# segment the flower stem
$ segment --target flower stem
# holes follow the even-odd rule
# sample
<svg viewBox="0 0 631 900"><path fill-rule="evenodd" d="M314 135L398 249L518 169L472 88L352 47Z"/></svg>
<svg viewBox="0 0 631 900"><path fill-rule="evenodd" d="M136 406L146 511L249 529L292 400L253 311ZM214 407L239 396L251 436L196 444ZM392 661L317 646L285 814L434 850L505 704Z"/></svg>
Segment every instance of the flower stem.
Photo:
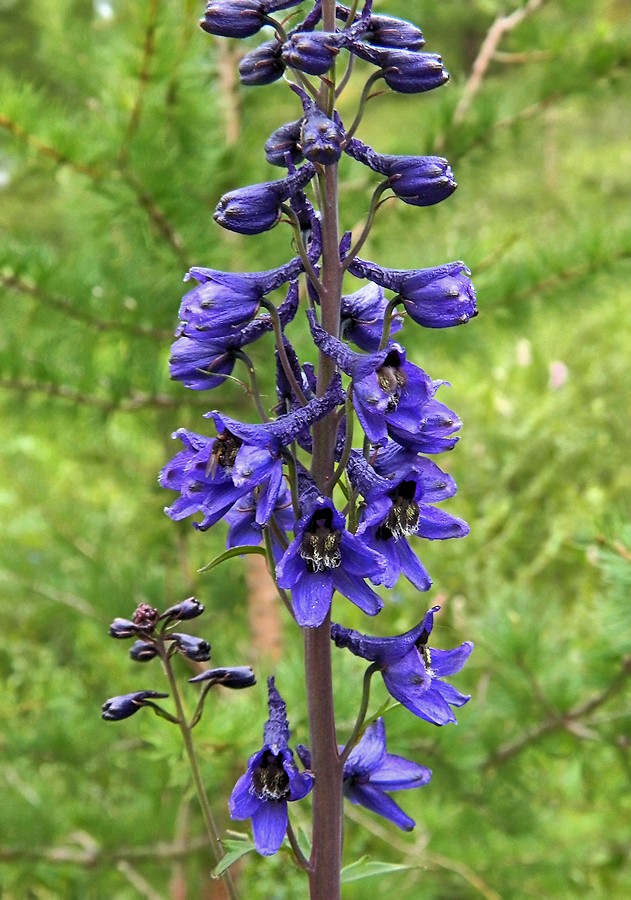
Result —
<svg viewBox="0 0 631 900"><path fill-rule="evenodd" d="M367 669L364 675L362 697L360 707L353 730L340 756L342 764L346 761L349 755L356 743L364 723L368 706L370 694L370 683L372 676L379 668L377 664L373 663Z"/></svg>
<svg viewBox="0 0 631 900"><path fill-rule="evenodd" d="M175 703L179 725L204 823L212 853L216 864L223 858L224 852L220 841L219 832L209 805L197 759L190 726L188 724L179 688L175 678L170 658L161 640L160 656L173 698ZM227 869L222 875L230 900L238 900L238 896L230 873Z"/></svg>
<svg viewBox="0 0 631 900"><path fill-rule="evenodd" d="M342 819L342 767L337 748L331 663L330 610L320 627L304 629L305 666L312 766L314 773L312 849L310 861L309 884L311 900L339 900L343 834ZM337 163L324 167L319 177L321 194L322 252L321 284L321 324L326 331L337 337L340 329L341 292L343 274L339 256L338 187ZM314 424L312 474L321 492L330 496L334 476L335 446L338 423L334 412ZM323 396L335 372L335 363L320 351L318 363L317 394ZM322 23L325 31L335 31L335 0L322 0ZM328 92L323 89L319 102L325 112L333 98L334 86L329 86Z"/></svg>

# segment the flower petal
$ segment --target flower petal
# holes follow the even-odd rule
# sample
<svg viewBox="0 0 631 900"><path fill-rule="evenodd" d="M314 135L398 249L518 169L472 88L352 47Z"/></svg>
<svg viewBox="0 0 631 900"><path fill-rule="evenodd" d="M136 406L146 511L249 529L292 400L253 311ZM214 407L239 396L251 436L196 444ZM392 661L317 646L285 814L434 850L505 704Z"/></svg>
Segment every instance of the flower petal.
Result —
<svg viewBox="0 0 631 900"><path fill-rule="evenodd" d="M362 806L391 821L403 830L410 831L414 828L416 823L387 795L380 789L369 784L351 784L345 788L345 794L351 802Z"/></svg>
<svg viewBox="0 0 631 900"><path fill-rule="evenodd" d="M258 808L251 816L254 841L257 851L264 856L271 856L278 851L286 834L288 822L287 802L283 800L270 800L260 804Z"/></svg>

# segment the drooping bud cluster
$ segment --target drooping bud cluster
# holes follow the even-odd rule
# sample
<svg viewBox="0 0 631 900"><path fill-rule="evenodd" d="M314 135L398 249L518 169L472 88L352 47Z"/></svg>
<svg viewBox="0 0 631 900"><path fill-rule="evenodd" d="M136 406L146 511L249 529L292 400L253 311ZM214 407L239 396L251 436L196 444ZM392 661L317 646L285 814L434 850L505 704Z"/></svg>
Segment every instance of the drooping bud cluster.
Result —
<svg viewBox="0 0 631 900"><path fill-rule="evenodd" d="M229 191L219 201L213 218L224 228L245 235L257 235L283 223L290 226L297 256L284 266L262 272L233 274L195 266L186 277L198 283L184 296L170 362L171 376L194 391L214 389L235 372L244 371L256 422L241 422L217 410L206 413L214 425L215 437L181 428L175 434L184 447L162 470L160 484L178 494L166 511L175 521L194 516L194 527L203 532L225 519L228 525L227 550L250 552L264 543L270 571L298 627L327 629L336 592L372 617L384 608L389 590L402 575L419 591L428 591L433 581L417 555L416 539L441 540L466 536L467 524L436 505L456 494L455 481L426 457L453 449L461 422L435 395L444 384L407 359L405 319L431 329L463 324L477 314L476 297L466 266L460 260L429 268L392 270L358 256L385 192L409 205L426 208L446 200L458 187L448 161L438 156L381 154L355 137L374 84L381 81L392 91L413 95L438 88L449 79L439 55L425 52L423 32L410 22L372 12L372 2L335 5L335 28L331 28L332 4L316 1L298 22L297 0L209 0L200 26L212 36L245 39L271 28L272 36L243 55L238 70L244 86L267 86L285 76L296 98L296 118L275 128L263 148L268 163L285 170L283 177ZM388 691L415 715L438 726L455 721L452 710L469 700L442 678L460 671L472 649L470 642L450 651L428 649L436 606L408 633L392 638L371 637L333 624L333 643L370 662L382 675ZM307 771L300 772L293 761L285 706L271 678L268 683L269 717L262 749L254 754L230 797L232 818L251 818L257 849L265 856L278 851L288 827L287 802L303 798L313 785L309 750L298 751ZM415 824L383 790L422 786L430 780L430 770L386 752L384 721L377 719L346 748L343 776L345 795L409 830ZM354 243L350 231L332 240L323 195L342 153L381 177L366 211L367 228ZM172 611L152 621L115 620L111 634L136 638L131 657L142 662L162 653L179 653L194 661L209 659L210 648L198 639L163 628ZM262 401L247 346L274 336L277 404ZM334 104L348 81L367 75L354 123L345 125ZM323 423L329 423L331 468L325 477L310 464ZM205 671L194 680L240 687L248 680L247 669ZM124 717L151 700L152 692L140 692L108 707ZM291 341L292 332L312 335L313 361L301 359ZM332 297L331 265L338 266L337 295Z"/></svg>
<svg viewBox="0 0 631 900"><path fill-rule="evenodd" d="M190 597L169 607L161 613L155 608L145 603L139 605L130 619L115 618L109 628L110 636L117 639L137 638L128 652L132 661L144 663L157 657L166 663L177 653L193 663L205 663L211 659L211 646L206 640L189 634L172 630L178 623L193 620L204 613L204 606L194 597ZM143 706L150 706L162 717L175 722L179 721L152 701L170 696L151 690L142 690L108 699L102 706L102 718L111 721L123 720L134 714ZM207 687L217 684L236 689L253 686L257 680L249 667L206 669L188 681L192 683L205 682Z"/></svg>

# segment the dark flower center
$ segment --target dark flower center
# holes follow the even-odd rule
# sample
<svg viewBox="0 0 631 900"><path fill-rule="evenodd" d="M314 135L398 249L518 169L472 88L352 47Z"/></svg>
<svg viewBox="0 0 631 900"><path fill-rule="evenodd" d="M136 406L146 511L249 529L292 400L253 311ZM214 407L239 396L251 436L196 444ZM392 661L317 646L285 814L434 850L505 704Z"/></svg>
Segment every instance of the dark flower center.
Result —
<svg viewBox="0 0 631 900"><path fill-rule="evenodd" d="M426 670L429 671L431 667L431 655L430 650L427 644L429 637L428 632L424 629L419 636L415 644L423 661Z"/></svg>
<svg viewBox="0 0 631 900"><path fill-rule="evenodd" d="M214 477L218 466L224 469L230 469L233 467L238 451L242 445L242 441L227 430L217 436L214 442L212 451L209 460L206 474Z"/></svg>
<svg viewBox="0 0 631 900"><path fill-rule="evenodd" d="M376 531L376 540L387 540L391 538L398 539L405 535L414 534L417 530L420 512L420 508L414 497L416 490L416 484L413 480L400 482L395 492L390 495L393 502L393 506L384 520Z"/></svg>
<svg viewBox="0 0 631 900"><path fill-rule="evenodd" d="M341 553L340 548L342 536L340 531L332 528L333 516L331 509L325 509L314 514L308 524L303 534L300 549L300 556L305 560L308 571L312 573L337 568L341 563Z"/></svg>
<svg viewBox="0 0 631 900"><path fill-rule="evenodd" d="M393 351L389 353L380 369L376 372L379 384L382 389L389 397L387 411L392 412L396 410L401 396L402 391L407 382L407 378L401 366L402 361L401 356L398 351Z"/></svg>
<svg viewBox="0 0 631 900"><path fill-rule="evenodd" d="M254 791L259 799L280 801L288 798L290 792L289 777L283 766L283 760L281 755L273 754L270 750L266 750L258 767L253 771L252 780Z"/></svg>

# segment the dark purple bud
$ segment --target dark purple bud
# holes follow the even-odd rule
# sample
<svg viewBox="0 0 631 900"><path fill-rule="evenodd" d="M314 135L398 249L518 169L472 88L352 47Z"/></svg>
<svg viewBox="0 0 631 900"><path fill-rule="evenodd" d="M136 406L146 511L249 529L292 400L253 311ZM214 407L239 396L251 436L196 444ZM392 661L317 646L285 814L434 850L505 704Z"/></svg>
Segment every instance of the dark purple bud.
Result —
<svg viewBox="0 0 631 900"><path fill-rule="evenodd" d="M345 41L344 35L331 32L295 32L283 46L282 57L285 64L290 67L311 75L318 76L325 75L331 67L335 58Z"/></svg>
<svg viewBox="0 0 631 900"><path fill-rule="evenodd" d="M160 619L187 620L193 619L201 615L204 611L204 606L194 597L190 597L170 607L160 615Z"/></svg>
<svg viewBox="0 0 631 900"><path fill-rule="evenodd" d="M281 78L285 70L285 64L281 57L282 45L277 39L262 44L248 53L241 60L238 67L241 84L248 86L264 86L272 83Z"/></svg>
<svg viewBox="0 0 631 900"><path fill-rule="evenodd" d="M169 636L174 642L180 652L190 660L200 662L209 661L211 654L211 646L207 641L191 635L180 633L172 633Z"/></svg>
<svg viewBox="0 0 631 900"><path fill-rule="evenodd" d="M379 154L369 146L356 139L351 139L345 149L348 154L373 170L388 177L391 188L398 198L409 204L419 206L429 206L446 199L457 187L451 168L445 159L433 156L402 156Z"/></svg>
<svg viewBox="0 0 631 900"><path fill-rule="evenodd" d="M437 54L415 52L403 49L378 47L362 42L351 42L350 47L353 54L381 68L385 82L394 91L408 94L425 92L441 86L449 79L449 74L444 68L441 57Z"/></svg>
<svg viewBox="0 0 631 900"><path fill-rule="evenodd" d="M287 153L292 164L297 164L303 160L303 156L300 146L302 120L300 119L280 126L272 133L264 145L266 159L270 164L281 167L287 167Z"/></svg>
<svg viewBox="0 0 631 900"><path fill-rule="evenodd" d="M411 270L399 270L383 268L372 262L356 258L349 269L353 275L366 278L373 282L398 293L409 317L424 327L439 328L455 326L466 322L477 315L476 292L469 277L470 273L464 262L456 261L432 268Z"/></svg>
<svg viewBox="0 0 631 900"><path fill-rule="evenodd" d="M165 698L170 695L163 693L150 690L145 690L114 697L107 700L102 706L101 715L103 719L110 721L119 721L134 715L145 703L149 698Z"/></svg>
<svg viewBox="0 0 631 900"><path fill-rule="evenodd" d="M315 104L311 104L302 125L302 134L301 138L302 150L304 157L313 163L318 163L322 165L329 165L337 162L341 155L341 145L345 135L343 129L340 124L328 118Z"/></svg>
<svg viewBox="0 0 631 900"><path fill-rule="evenodd" d="M109 635L114 638L121 639L125 639L144 634L152 630L154 626L145 627L135 624L133 621L118 617L114 619L109 628Z"/></svg>
<svg viewBox="0 0 631 900"><path fill-rule="evenodd" d="M387 51L388 58L384 70L384 79L386 83L393 91L406 94L414 94L428 91L439 87L448 81L450 75L444 68L441 56L437 54L427 53L417 53L394 49Z"/></svg>
<svg viewBox="0 0 631 900"><path fill-rule="evenodd" d="M296 172L281 180L252 185L229 192L220 199L214 215L215 220L225 228L243 234L257 234L268 230L276 224L281 214L281 205L310 181L316 171L311 164L307 163Z"/></svg>
<svg viewBox="0 0 631 900"><path fill-rule="evenodd" d="M268 20L269 13L296 5L301 0L254 0L209 0L204 17L199 21L203 30L212 35L236 38L245 38L256 34L265 24L274 24Z"/></svg>
<svg viewBox="0 0 631 900"><path fill-rule="evenodd" d="M411 205L420 206L429 206L441 202L453 193L457 186L451 168L445 159L438 157L431 156L427 157L394 157L390 167L390 187L399 199Z"/></svg>
<svg viewBox="0 0 631 900"><path fill-rule="evenodd" d="M420 51L425 43L422 31L412 23L393 17L382 15L372 15L364 39L377 46L410 51Z"/></svg>
<svg viewBox="0 0 631 900"><path fill-rule="evenodd" d="M425 271L434 274L433 278L422 277L421 272L406 281L404 291L401 295L407 313L414 321L423 326L433 328L449 327L465 323L478 314L475 289L469 277L470 272L463 263L457 262Z"/></svg>
<svg viewBox="0 0 631 900"><path fill-rule="evenodd" d="M213 684L220 684L227 688L236 689L241 689L253 686L256 682L255 674L250 667L232 667L228 668L218 668L205 671L191 679L189 679L189 683L211 682Z"/></svg>
<svg viewBox="0 0 631 900"><path fill-rule="evenodd" d="M155 644L141 640L137 640L130 649L129 654L132 660L140 662L147 662L154 658L159 654Z"/></svg>

